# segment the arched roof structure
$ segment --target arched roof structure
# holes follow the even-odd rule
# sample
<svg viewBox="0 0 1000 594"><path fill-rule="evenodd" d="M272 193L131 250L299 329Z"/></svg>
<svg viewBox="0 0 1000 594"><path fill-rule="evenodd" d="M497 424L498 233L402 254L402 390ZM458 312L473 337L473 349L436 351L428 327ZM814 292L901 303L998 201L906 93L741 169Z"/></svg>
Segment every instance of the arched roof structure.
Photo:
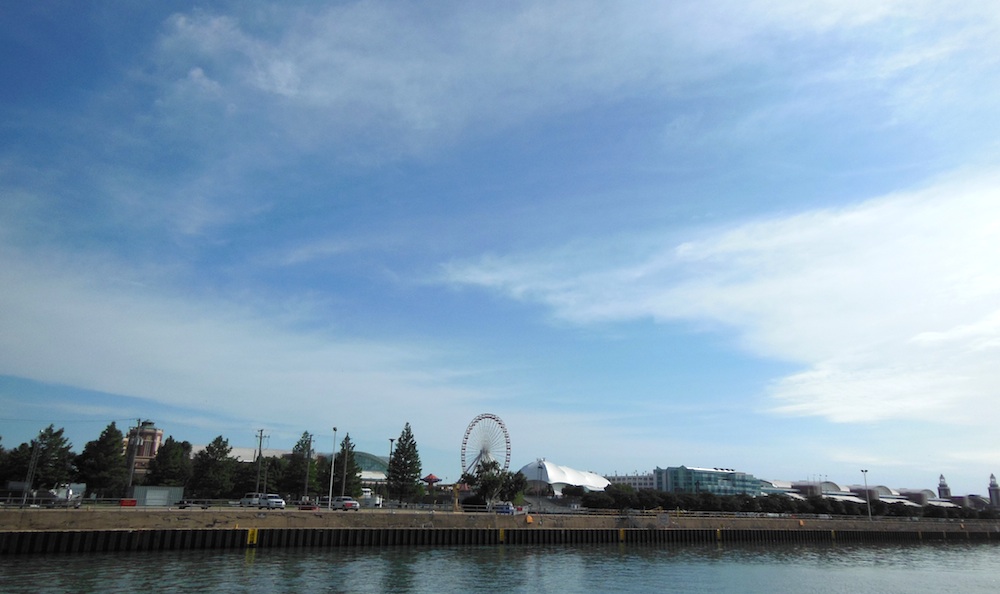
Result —
<svg viewBox="0 0 1000 594"><path fill-rule="evenodd" d="M588 491L603 491L611 483L607 479L593 472L576 470L568 467L558 465L545 460L541 460L524 465L519 471L525 476L529 484L541 482L551 486L555 495L561 495L562 489L568 486L576 486L581 487Z"/></svg>
<svg viewBox="0 0 1000 594"><path fill-rule="evenodd" d="M370 471L386 473L388 468L388 463L386 457L382 456L378 456L367 452L355 451L354 456L355 462L362 471Z"/></svg>

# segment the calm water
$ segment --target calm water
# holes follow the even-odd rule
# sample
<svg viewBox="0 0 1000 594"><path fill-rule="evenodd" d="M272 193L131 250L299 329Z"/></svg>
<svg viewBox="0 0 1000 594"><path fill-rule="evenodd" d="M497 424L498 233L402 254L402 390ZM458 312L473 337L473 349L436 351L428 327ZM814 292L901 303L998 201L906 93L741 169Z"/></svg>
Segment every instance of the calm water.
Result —
<svg viewBox="0 0 1000 594"><path fill-rule="evenodd" d="M0 592L151 592L155 591L254 592L415 592L456 593L479 592L747 592L776 593L812 591L856 594L874 592L1000 592L1000 547L988 544L966 545L944 544L940 545L864 547L826 546L789 546L764 548L675 548L598 546L592 547L528 547L343 549L267 550L239 552L164 552L145 554L104 554L0 558Z"/></svg>

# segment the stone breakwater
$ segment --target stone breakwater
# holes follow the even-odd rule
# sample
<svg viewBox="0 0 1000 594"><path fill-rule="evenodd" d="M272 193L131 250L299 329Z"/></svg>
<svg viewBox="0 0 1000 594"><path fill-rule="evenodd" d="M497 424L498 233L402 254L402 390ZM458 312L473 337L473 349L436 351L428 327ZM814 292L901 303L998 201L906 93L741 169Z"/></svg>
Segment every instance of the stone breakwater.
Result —
<svg viewBox="0 0 1000 594"><path fill-rule="evenodd" d="M234 508L196 509L125 509L33 510L0 510L0 555L89 552L292 547L352 547L574 544L708 544L869 543L944 541L1000 542L1000 522L989 521L887 520L775 517L709 517L670 513L627 515L590 515L556 514L505 516L481 513L459 513L436 511L378 510L344 512L292 510L267 512Z"/></svg>

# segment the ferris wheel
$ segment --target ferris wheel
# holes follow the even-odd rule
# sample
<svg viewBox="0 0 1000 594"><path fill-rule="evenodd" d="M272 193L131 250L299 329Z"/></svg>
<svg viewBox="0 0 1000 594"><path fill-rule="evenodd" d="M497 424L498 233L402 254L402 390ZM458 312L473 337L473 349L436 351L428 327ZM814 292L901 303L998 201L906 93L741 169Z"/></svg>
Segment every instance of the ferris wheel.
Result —
<svg viewBox="0 0 1000 594"><path fill-rule="evenodd" d="M461 459L463 473L473 473L482 462L495 461L503 472L509 469L511 451L509 434L502 420L496 415L489 413L484 413L475 417L469 425L462 440Z"/></svg>

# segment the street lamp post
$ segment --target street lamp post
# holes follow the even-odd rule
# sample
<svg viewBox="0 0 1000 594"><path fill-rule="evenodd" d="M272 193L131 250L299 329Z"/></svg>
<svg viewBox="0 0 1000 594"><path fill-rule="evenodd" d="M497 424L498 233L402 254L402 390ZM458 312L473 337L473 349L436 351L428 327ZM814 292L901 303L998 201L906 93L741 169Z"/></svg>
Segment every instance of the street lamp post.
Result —
<svg viewBox="0 0 1000 594"><path fill-rule="evenodd" d="M337 442L337 427L333 426L334 442L334 447L331 454L331 465L329 485L328 496L328 510L333 508L332 507L333 480L335 471L335 458Z"/></svg>
<svg viewBox="0 0 1000 594"><path fill-rule="evenodd" d="M870 504L870 496L867 483L867 469L862 469L861 472L863 473L865 490L867 508L869 521L872 521L871 509Z"/></svg>
<svg viewBox="0 0 1000 594"><path fill-rule="evenodd" d="M539 508L537 513L541 513L543 505L543 499L542 501L543 493L547 496L547 486L543 489L544 484L542 478L543 471L545 470L544 465L545 459L543 458L536 459L537 466L537 470L536 499L537 499Z"/></svg>

